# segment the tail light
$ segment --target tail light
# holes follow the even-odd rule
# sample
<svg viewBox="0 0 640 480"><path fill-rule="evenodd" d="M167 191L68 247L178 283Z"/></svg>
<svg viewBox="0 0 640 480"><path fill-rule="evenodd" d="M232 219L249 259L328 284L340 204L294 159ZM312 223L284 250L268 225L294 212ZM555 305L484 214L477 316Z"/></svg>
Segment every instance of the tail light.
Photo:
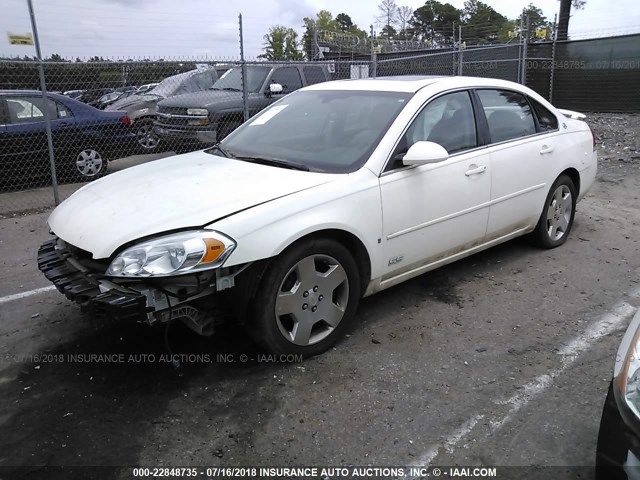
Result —
<svg viewBox="0 0 640 480"><path fill-rule="evenodd" d="M595 152L596 148L596 132L590 125L589 127L592 137L593 149Z"/></svg>
<svg viewBox="0 0 640 480"><path fill-rule="evenodd" d="M131 125L131 120L128 116L124 116L120 118L120 122L126 125Z"/></svg>

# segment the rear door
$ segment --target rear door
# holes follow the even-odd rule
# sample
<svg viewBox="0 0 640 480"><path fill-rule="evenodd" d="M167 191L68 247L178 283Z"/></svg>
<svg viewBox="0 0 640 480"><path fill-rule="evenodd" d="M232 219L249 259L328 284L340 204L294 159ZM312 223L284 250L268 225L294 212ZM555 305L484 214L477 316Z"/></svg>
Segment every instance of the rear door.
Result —
<svg viewBox="0 0 640 480"><path fill-rule="evenodd" d="M557 119L552 115L543 129L532 107L525 95L515 91L499 89L477 89L477 94L486 117L490 139L489 153L492 168L491 185L491 204L487 233L487 240L493 240L521 230L526 230L537 222L550 186L553 163L557 161L555 146L555 138L558 128Z"/></svg>

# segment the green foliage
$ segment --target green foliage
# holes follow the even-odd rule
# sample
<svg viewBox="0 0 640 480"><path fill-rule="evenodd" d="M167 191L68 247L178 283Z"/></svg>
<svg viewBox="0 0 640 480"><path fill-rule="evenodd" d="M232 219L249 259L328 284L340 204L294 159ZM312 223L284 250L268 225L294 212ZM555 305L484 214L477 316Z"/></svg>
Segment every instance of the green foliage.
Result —
<svg viewBox="0 0 640 480"><path fill-rule="evenodd" d="M461 21L462 11L447 3L443 4L435 0L427 0L423 6L415 10L411 22L411 27L415 36L421 40L426 41L437 41L445 43L452 43L454 27L457 28Z"/></svg>
<svg viewBox="0 0 640 480"><path fill-rule="evenodd" d="M270 28L269 31L263 38L265 42L264 47L265 53L258 56L258 58L262 58L273 61L282 60L302 60L303 54L298 47L298 34L294 29L278 25Z"/></svg>
<svg viewBox="0 0 640 480"><path fill-rule="evenodd" d="M478 44L497 43L499 40L499 33L508 19L490 6L478 0L466 0L464 6L461 17L462 23L462 40L469 44Z"/></svg>
<svg viewBox="0 0 640 480"><path fill-rule="evenodd" d="M335 21L337 22L338 26L341 31L346 32L350 31L354 26L353 22L350 16L344 13L340 13L336 16Z"/></svg>

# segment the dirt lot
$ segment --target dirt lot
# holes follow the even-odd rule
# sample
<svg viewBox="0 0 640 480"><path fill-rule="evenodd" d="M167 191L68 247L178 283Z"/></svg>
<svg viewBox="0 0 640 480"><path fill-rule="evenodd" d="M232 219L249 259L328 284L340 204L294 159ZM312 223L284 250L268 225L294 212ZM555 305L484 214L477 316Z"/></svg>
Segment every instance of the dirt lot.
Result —
<svg viewBox="0 0 640 480"><path fill-rule="evenodd" d="M331 352L303 362L262 357L237 327L230 325L209 339L197 337L180 327L170 330L171 347L183 360L180 372L165 360L164 331L128 323L103 323L84 316L54 290L20 298L6 296L48 286L33 262L37 247L47 236L44 213L0 220L0 319L0 425L0 467L34 466L23 478L39 478L38 466L229 465L526 465L593 466L599 418L621 334L640 301L640 116L603 114L591 116L600 144L600 170L595 187L579 206L570 240L561 248L550 251L537 250L523 240L512 241L364 300L352 329ZM575 478L575 471L557 470L554 478ZM104 471L104 477L119 478L117 473Z"/></svg>

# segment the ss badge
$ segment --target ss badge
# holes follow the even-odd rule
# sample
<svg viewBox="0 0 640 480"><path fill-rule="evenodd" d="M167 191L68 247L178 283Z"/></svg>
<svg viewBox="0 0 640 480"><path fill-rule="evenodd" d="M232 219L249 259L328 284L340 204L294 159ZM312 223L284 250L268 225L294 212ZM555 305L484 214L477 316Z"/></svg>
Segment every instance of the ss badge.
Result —
<svg viewBox="0 0 640 480"><path fill-rule="evenodd" d="M388 264L389 266L392 265L399 263L403 260L404 257L402 256L396 256L398 257L393 257L389 259Z"/></svg>

